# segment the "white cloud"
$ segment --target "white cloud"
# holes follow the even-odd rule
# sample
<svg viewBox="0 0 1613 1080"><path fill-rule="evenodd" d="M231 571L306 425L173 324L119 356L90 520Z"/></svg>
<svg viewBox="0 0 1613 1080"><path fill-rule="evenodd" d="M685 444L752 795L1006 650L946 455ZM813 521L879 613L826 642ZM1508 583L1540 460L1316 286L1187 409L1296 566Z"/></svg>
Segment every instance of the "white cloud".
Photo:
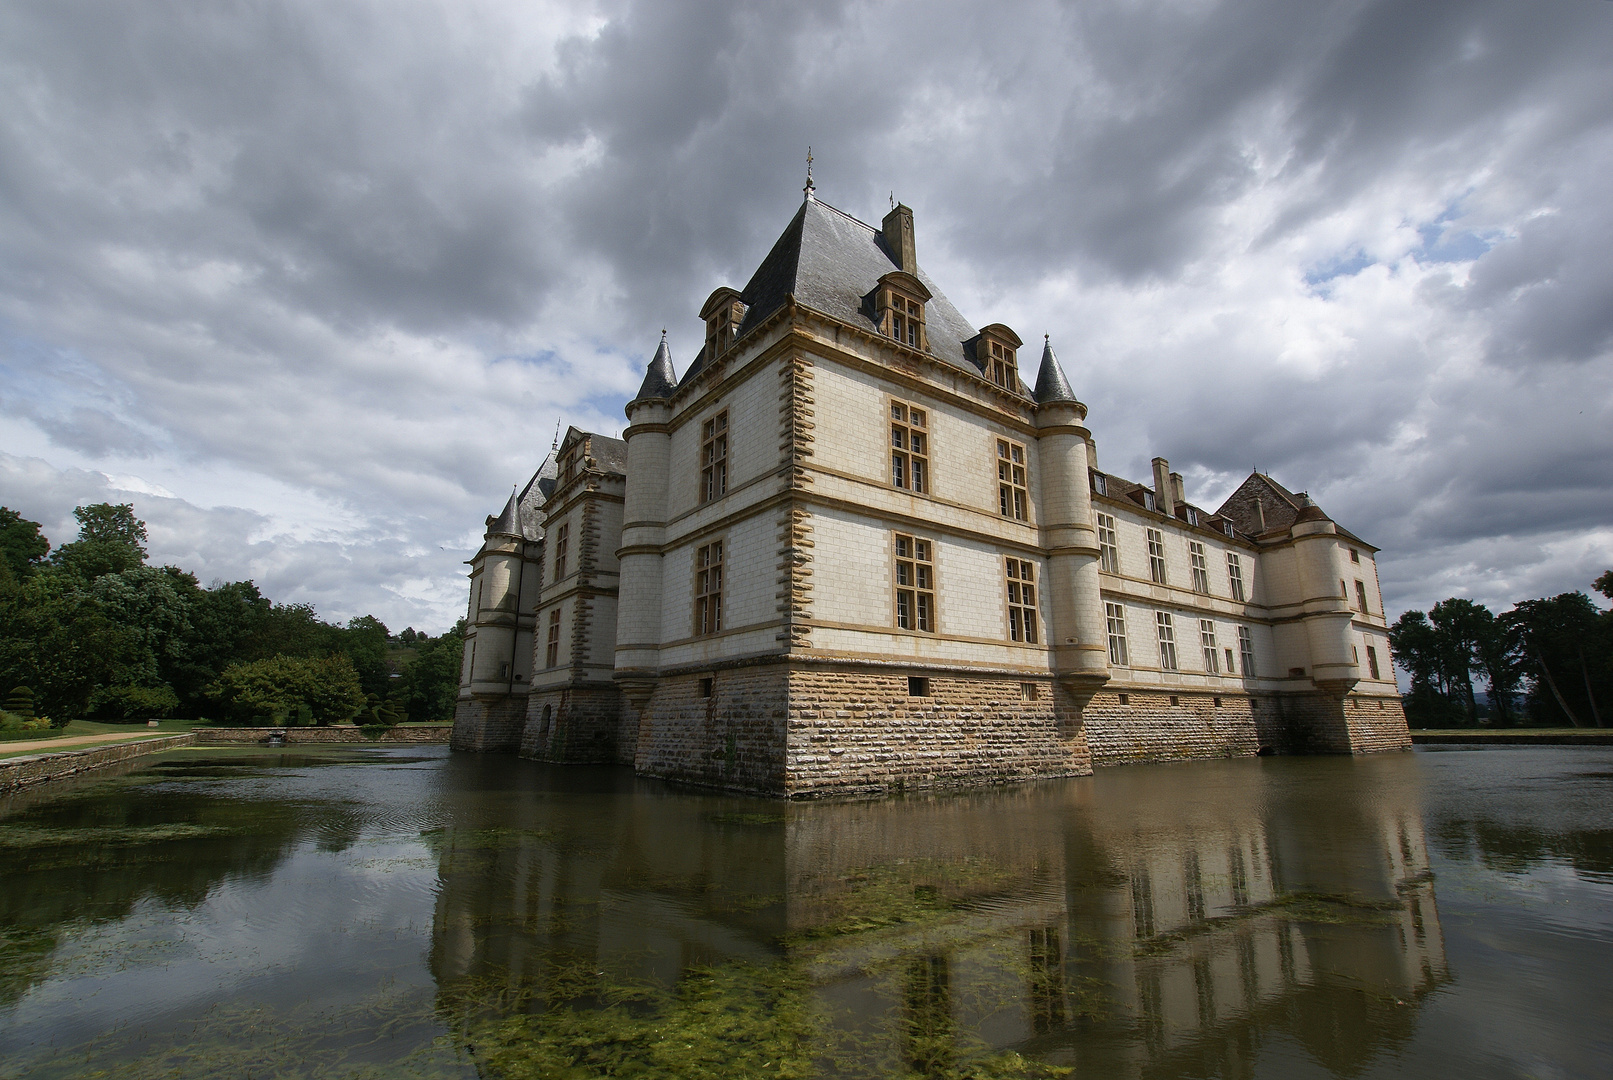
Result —
<svg viewBox="0 0 1613 1080"><path fill-rule="evenodd" d="M133 497L171 558L207 577L254 577L276 598L440 629L457 617L476 526L543 457L556 420L614 433L661 326L669 326L680 370L698 343L697 305L715 284L741 285L795 209L805 145L814 145L820 197L862 217L876 217L891 190L917 209L920 259L968 317L1051 335L1091 415L1106 467L1138 476L1164 452L1211 504L1255 464L1314 494L1342 523L1382 546L1391 608L1460 593L1493 603L1583 586L1606 550L1613 399L1612 200L1613 7L1575 4L1167 4L854 5L418 3L231 7L14 4L0 16L0 307L0 498L69 537L74 502ZM911 26L911 48L893 54L885 26Z"/></svg>

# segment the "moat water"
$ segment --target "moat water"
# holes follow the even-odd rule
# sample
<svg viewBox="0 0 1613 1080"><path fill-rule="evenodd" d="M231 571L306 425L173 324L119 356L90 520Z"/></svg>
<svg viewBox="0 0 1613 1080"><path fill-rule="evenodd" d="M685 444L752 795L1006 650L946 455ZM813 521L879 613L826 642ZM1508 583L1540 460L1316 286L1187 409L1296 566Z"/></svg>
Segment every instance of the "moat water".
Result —
<svg viewBox="0 0 1613 1080"><path fill-rule="evenodd" d="M609 769L552 768L504 757L371 748L323 751L189 750L152 758L125 772L0 802L0 1077L1001 1077L1608 1077L1613 1066L1613 750L1458 749L1357 759L1270 759L1108 769L1089 779L883 801L793 805L680 790Z"/></svg>

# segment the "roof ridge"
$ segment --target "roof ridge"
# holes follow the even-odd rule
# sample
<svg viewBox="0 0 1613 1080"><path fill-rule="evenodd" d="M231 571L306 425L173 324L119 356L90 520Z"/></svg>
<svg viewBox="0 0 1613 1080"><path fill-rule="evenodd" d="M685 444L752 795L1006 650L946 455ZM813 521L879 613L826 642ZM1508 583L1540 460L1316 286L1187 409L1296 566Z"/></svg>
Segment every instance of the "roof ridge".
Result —
<svg viewBox="0 0 1613 1080"><path fill-rule="evenodd" d="M876 234L882 232L882 230L863 221L850 213L820 199L814 199L813 202L826 209L830 210L852 222Z"/></svg>

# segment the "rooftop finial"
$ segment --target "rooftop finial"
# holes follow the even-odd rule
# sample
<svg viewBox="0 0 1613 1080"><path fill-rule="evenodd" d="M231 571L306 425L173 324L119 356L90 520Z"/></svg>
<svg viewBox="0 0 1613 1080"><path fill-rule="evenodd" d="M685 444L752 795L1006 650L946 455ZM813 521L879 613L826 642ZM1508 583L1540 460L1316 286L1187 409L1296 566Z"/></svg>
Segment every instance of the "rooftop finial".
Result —
<svg viewBox="0 0 1613 1080"><path fill-rule="evenodd" d="M558 437L560 429L561 420L559 416L557 416L555 431L551 449L553 453L558 451Z"/></svg>
<svg viewBox="0 0 1613 1080"><path fill-rule="evenodd" d="M811 148L809 144L807 156L807 175L805 185L803 189L804 195L807 200L811 200L815 198L815 185L812 176L812 169L813 157Z"/></svg>
<svg viewBox="0 0 1613 1080"><path fill-rule="evenodd" d="M892 190L890 194L890 209L895 209L894 191Z"/></svg>

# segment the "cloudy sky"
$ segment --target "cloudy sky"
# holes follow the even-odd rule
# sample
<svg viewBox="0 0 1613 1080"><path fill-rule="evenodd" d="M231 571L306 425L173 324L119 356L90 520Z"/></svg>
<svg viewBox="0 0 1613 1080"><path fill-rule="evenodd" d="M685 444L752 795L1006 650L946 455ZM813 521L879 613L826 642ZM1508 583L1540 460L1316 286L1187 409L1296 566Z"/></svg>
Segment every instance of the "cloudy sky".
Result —
<svg viewBox="0 0 1613 1080"><path fill-rule="evenodd" d="M1049 332L1090 417L1105 469L1143 480L1156 453L1186 474L1190 500L1212 507L1257 465L1378 546L1389 613L1462 594L1493 605L1583 587L1613 559L1613 5L1601 0L1353 2L787 3L213 2L12 0L0 9L0 500L70 541L75 504L129 500L151 527L153 556L211 579L254 578L273 598L440 632L458 616L481 523L546 453L557 421L614 433L664 325L682 367L699 343L698 305L716 284L741 287L797 207L809 143L821 199L876 222L892 194L915 209L920 261L971 321L1011 324L1029 342Z"/></svg>

